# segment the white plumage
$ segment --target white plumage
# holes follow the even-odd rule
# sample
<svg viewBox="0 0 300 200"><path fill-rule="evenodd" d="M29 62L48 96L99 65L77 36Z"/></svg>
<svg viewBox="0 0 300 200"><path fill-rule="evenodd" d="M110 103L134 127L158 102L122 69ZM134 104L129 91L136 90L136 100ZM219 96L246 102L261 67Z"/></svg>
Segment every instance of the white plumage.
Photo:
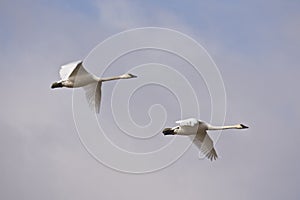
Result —
<svg viewBox="0 0 300 200"><path fill-rule="evenodd" d="M61 66L59 73L61 78L61 80L67 80L70 76L71 74L77 66L81 64L83 62L80 60L78 61L72 62L65 65Z"/></svg>
<svg viewBox="0 0 300 200"><path fill-rule="evenodd" d="M99 113L100 109L101 95L101 90L102 82L120 79L125 79L134 78L137 76L130 74L125 74L120 76L105 78L100 78L88 72L83 66L83 62L81 61L76 61L62 66L59 72L61 79L61 80L56 82L52 84L51 88L59 88L63 87L72 88L82 87L85 91L86 96L88 103L91 108L95 110L96 113Z"/></svg>
<svg viewBox="0 0 300 200"><path fill-rule="evenodd" d="M239 124L230 126L213 126L205 122L197 120L198 119L192 118L188 118L190 119L180 120L175 122L180 125L172 128L165 128L163 131L164 135L183 135L188 136L193 139L194 137L193 142L206 157L211 160L216 160L218 156L214 147L213 141L207 133L207 130L214 130L235 129L242 129L249 128L243 124Z"/></svg>

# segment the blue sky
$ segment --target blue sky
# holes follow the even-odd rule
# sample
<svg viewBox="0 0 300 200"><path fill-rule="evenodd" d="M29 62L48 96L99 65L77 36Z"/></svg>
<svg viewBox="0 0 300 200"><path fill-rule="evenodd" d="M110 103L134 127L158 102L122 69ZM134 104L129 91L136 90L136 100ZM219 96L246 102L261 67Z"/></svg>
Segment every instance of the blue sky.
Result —
<svg viewBox="0 0 300 200"><path fill-rule="evenodd" d="M187 1L87 1L26 1L0 1L0 14L1 102L0 122L1 126L0 143L1 166L0 199L114 199L118 198L131 199L160 199L165 198L184 199L299 199L300 194L298 188L300 182L298 154L298 148L300 141L298 122L300 118L299 100L299 67L300 3L296 1ZM71 61L85 58L94 47L108 37L121 31L144 26L156 26L178 30L192 37L205 47L219 68L226 88L227 104L226 124L245 122L251 128L243 133L235 131L227 132L222 135L216 147L220 157L217 161L198 160L198 150L193 146L176 162L168 168L154 173L139 175L126 174L114 171L96 162L84 149L77 136L72 114L72 91L66 89L54 91L50 90L50 84L58 79L59 66ZM130 55L114 65L124 64L124 68L113 68L107 71L107 75L123 73L132 66L146 62L161 61L180 71L197 90L196 95L201 101L203 120L209 121L209 98L203 80L197 80L193 73L182 70L185 63L164 53L147 51L138 54L140 59ZM148 124L149 118L144 114L152 104L161 103L168 112L167 125L172 127L178 113L177 104L172 95L162 99L163 93L162 88L157 89L160 95L154 97L148 94L156 89L150 87L135 95L137 110L131 115L141 124ZM109 108L111 95L116 83L109 83L103 87L102 114L98 118L110 125L113 121ZM118 142L125 147L132 149L152 148L145 141L140 145L127 139ZM115 132L111 137L115 139L122 132L112 128Z"/></svg>

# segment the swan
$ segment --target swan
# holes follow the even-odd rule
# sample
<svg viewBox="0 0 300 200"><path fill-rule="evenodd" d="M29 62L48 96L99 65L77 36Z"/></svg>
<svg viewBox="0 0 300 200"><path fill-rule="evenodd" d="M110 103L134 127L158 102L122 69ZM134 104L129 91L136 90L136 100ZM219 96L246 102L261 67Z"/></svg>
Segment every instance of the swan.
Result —
<svg viewBox="0 0 300 200"><path fill-rule="evenodd" d="M207 133L207 130L215 130L236 129L247 129L248 127L242 124L233 125L229 126L214 126L207 123L203 121L200 121L194 118L188 118L190 119L180 120L175 122L180 125L170 128L166 128L163 130L163 134L166 135L184 135L193 138L193 142L208 159L212 160L216 160L218 157L212 140Z"/></svg>
<svg viewBox="0 0 300 200"><path fill-rule="evenodd" d="M102 82L116 80L121 79L125 79L136 78L137 76L130 74L124 74L119 76L104 78L100 78L88 72L83 66L83 61L78 61L72 62L61 67L59 72L61 80L53 83L51 86L52 89L65 87L70 88L77 88L82 87L85 91L86 97L88 101L90 107L94 109L97 114L100 110L101 92L101 88Z"/></svg>

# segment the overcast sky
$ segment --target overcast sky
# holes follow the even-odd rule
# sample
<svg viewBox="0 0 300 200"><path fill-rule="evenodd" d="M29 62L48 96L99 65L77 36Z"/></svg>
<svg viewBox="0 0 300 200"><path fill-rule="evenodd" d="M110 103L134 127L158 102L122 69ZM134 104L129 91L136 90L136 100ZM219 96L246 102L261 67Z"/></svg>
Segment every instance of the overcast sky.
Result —
<svg viewBox="0 0 300 200"><path fill-rule="evenodd" d="M229 0L224 2L212 1L107 1L79 0L29 1L1 0L0 5L0 29L1 89L0 120L1 129L0 138L0 199L118 199L296 199L300 198L299 188L300 182L298 147L300 143L299 127L300 113L299 77L300 23L300 3L296 1L239 1ZM58 71L60 66L70 61L84 59L94 47L110 36L125 30L147 26L155 26L174 29L190 36L205 47L220 70L226 89L226 123L231 124L243 122L251 128L245 131L234 130L223 132L216 146L220 158L213 162L198 159L198 149L192 145L180 159L168 167L152 173L136 175L116 171L97 162L85 149L79 139L73 119L72 108L72 89L50 90L51 83L59 79ZM202 78L197 79L193 72L186 70L187 63L167 53L149 50L126 56L114 64L106 71L106 75L114 75L121 74L140 64L154 62L165 64L181 73L191 83L200 102L201 120L210 121L210 101L208 92ZM149 123L148 109L155 104L163 105L167 113L165 126L172 126L179 117L178 103L169 91L161 87L150 85L139 89L133 97L130 105L131 115L137 124L144 125ZM114 121L109 109L113 90L117 83L104 83L101 111L98 121L105 122L104 129L111 133L110 137L120 146L131 151L148 151L169 141L161 135L156 135L156 140L131 141L119 128L110 126Z"/></svg>

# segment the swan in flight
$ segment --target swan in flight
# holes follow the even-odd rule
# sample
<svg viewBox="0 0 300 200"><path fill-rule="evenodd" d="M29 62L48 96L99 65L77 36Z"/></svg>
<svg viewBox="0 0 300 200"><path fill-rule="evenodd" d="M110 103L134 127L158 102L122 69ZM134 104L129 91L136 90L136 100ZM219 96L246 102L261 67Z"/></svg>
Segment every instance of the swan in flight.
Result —
<svg viewBox="0 0 300 200"><path fill-rule="evenodd" d="M193 138L193 142L208 159L212 160L216 160L218 156L217 155L215 148L214 150L214 145L212 140L207 133L207 130L214 130L235 129L244 129L249 128L243 124L239 124L230 126L214 126L202 121L200 121L194 118L190 118L190 119L181 120L175 122L180 125L170 128L166 128L163 130L163 134L166 135L184 135Z"/></svg>
<svg viewBox="0 0 300 200"><path fill-rule="evenodd" d="M101 88L102 82L121 79L125 79L136 78L137 76L130 74L125 74L120 76L104 78L100 78L88 72L83 66L83 61L77 61L62 66L59 72L61 79L60 81L54 82L51 86L52 89L57 88L67 87L68 88L75 88L82 87L85 91L86 97L91 108L95 109L95 113L99 113L100 109L101 93Z"/></svg>

